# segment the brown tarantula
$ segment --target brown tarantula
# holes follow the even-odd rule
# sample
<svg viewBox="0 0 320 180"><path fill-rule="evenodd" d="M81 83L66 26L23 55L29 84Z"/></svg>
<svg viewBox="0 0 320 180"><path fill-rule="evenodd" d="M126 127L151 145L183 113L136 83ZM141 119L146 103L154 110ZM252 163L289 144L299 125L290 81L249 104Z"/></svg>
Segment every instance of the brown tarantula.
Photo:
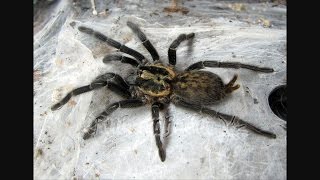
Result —
<svg viewBox="0 0 320 180"><path fill-rule="evenodd" d="M61 101L51 107L53 111L58 109L68 102L71 97L96 89L106 86L105 87L127 99L110 104L91 124L83 136L85 140L92 136L97 130L97 124L103 122L105 118L118 108L130 108L142 106L147 104L151 104L151 109L153 121L153 130L161 161L165 160L166 156L160 136L159 111L165 109L168 114L168 103L172 102L176 105L184 107L222 120L238 127L244 127L258 134L272 138L276 138L275 134L258 128L251 124L242 120L238 117L222 113L206 107L207 105L211 105L223 99L224 97L240 87L239 85L234 85L237 78L236 74L226 85L219 76L211 72L199 70L208 67L233 68L243 68L266 73L270 73L274 71L272 68L260 67L234 62L201 61L193 64L181 72L175 70L176 58L176 50L180 43L185 40L192 39L195 35L194 33L186 34L181 34L171 44L168 51L168 56L169 64L160 61L158 53L151 43L137 25L131 22L126 23L139 38L144 46L149 52L153 58L153 62L149 62L142 54L88 27L79 26L78 30L92 36L125 53L130 55L135 58L119 55L108 55L104 57L103 62L118 61L132 65L137 69L134 83L129 83L120 76L114 73L106 73L97 77L91 84L77 88L68 93ZM168 115L165 118L165 129L167 136L169 133L168 127L170 123Z"/></svg>

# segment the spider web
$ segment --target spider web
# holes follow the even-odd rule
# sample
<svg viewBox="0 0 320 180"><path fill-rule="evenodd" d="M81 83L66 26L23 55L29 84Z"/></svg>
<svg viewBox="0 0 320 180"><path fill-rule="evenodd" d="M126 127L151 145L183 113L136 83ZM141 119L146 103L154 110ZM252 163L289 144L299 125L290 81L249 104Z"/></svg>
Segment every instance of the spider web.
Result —
<svg viewBox="0 0 320 180"><path fill-rule="evenodd" d="M286 179L286 133L281 126L285 123L271 112L267 101L268 95L276 86L286 83L286 35L285 18L286 8L282 6L274 7L270 4L243 4L247 7L245 12L234 12L229 4L221 2L202 1L198 2L188 1L183 5L192 10L187 14L168 14L161 11L164 5L157 1L140 1L138 5L135 1L121 1L114 3L95 2L99 17L92 15L92 10L84 11L89 5L80 0L81 6L65 1L58 1L52 10L50 17L43 17L44 26L34 34L34 175L35 179L176 179ZM182 69L195 62L203 60L236 61L274 68L276 72L271 74L262 74L245 70L223 69L205 69L220 75L225 82L229 81L236 72L239 76L237 83L242 86L224 101L211 107L222 112L235 115L264 129L275 132L277 139L272 140L253 134L246 130L226 126L220 121L170 105L172 126L166 149L167 157L164 163L160 162L152 130L152 123L150 107L118 110L111 115L106 123L99 125L96 136L86 141L82 139L83 129L89 125L92 119L110 103L120 100L121 98L104 88L75 97L59 110L52 112L49 107L74 88L88 84L97 76L105 72L115 72L126 78L133 70L131 66L117 63L103 64L102 59L105 54L117 53L115 49L97 41L89 36L79 33L76 26L83 25L91 27L137 50L151 60L151 57L125 23L129 20L136 22L146 34L157 50L162 60L167 61L167 49L173 40L181 33L195 32L195 39L191 42L183 42L179 47L177 53L177 67ZM268 18L274 25L271 29L258 22L261 17ZM105 14L101 13L105 8L109 9ZM271 16L276 13L280 16Z"/></svg>

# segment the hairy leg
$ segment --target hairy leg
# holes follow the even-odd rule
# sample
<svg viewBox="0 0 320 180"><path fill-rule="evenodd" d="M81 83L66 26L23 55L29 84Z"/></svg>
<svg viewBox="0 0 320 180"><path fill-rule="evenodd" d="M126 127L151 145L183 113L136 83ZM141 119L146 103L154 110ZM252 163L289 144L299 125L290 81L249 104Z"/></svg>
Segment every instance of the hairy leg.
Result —
<svg viewBox="0 0 320 180"><path fill-rule="evenodd" d="M108 115L109 115L117 109L120 108L132 108L141 106L145 104L142 100L138 99L127 99L129 100L124 100L114 103L110 104L106 109L106 110L101 113L90 125L90 126L84 134L83 137L84 141L85 140L89 138L96 132L97 128L97 124L103 122Z"/></svg>
<svg viewBox="0 0 320 180"><path fill-rule="evenodd" d="M191 39L196 35L193 33L189 33L191 34L180 34L177 39L174 40L170 46L168 52L169 64L174 65L176 64L176 50L178 46L179 46L181 42L189 39Z"/></svg>
<svg viewBox="0 0 320 180"><path fill-rule="evenodd" d="M254 66L255 65L244 64L237 62L227 62L209 61L200 61L198 62L193 64L189 66L186 70L186 71L203 69L203 68L208 67L228 68L233 68L238 69L240 68L249 69L253 71L268 73L274 72L275 71L271 68Z"/></svg>
<svg viewBox="0 0 320 180"><path fill-rule="evenodd" d="M56 110L60 108L68 102L71 98L71 97L79 95L93 90L96 89L106 86L112 91L126 98L131 97L131 93L129 91L129 87L125 81L119 75L112 73L107 73L97 77L91 84L77 88L68 93L64 98L57 103L52 106L51 109L52 111Z"/></svg>
<svg viewBox="0 0 320 180"><path fill-rule="evenodd" d="M154 61L155 61L159 60L159 56L158 53L154 47L151 43L147 38L146 36L141 30L138 25L133 23L129 21L128 20L127 24L138 37L142 42L143 46L148 50L152 57Z"/></svg>
<svg viewBox="0 0 320 180"><path fill-rule="evenodd" d="M246 122L235 116L230 115L222 113L216 111L203 106L189 103L182 99L178 97L174 97L173 99L173 103L174 103L179 106L180 106L199 112L206 114L212 117L217 117L227 122L231 125L233 125L239 128L242 127L244 127L253 132L270 138L276 138L276 136L274 133L263 130L247 122Z"/></svg>
<svg viewBox="0 0 320 180"><path fill-rule="evenodd" d="M170 133L171 126L171 122L170 117L171 119L170 112L170 111L168 107L165 109L165 119L164 124L165 130L164 137L168 137L169 136L171 132Z"/></svg>
<svg viewBox="0 0 320 180"><path fill-rule="evenodd" d="M103 63L107 64L108 62L113 61L121 61L119 62L129 64L135 67L137 67L140 63L137 61L129 57L121 55L108 55L103 58Z"/></svg>
<svg viewBox="0 0 320 180"><path fill-rule="evenodd" d="M109 45L115 48L120 50L120 51L130 55L134 57L140 62L141 62L146 59L145 58L142 54L120 43L106 36L99 32L95 31L92 29L87 27L81 26L79 26L78 29L79 31L93 36L101 41L105 42Z"/></svg>
<svg viewBox="0 0 320 180"><path fill-rule="evenodd" d="M156 144L158 148L160 158L162 162L165 161L166 156L165 151L163 148L163 145L160 138L160 131L159 114L160 107L159 103L156 103L152 104L152 112L153 126L153 130L156 142Z"/></svg>

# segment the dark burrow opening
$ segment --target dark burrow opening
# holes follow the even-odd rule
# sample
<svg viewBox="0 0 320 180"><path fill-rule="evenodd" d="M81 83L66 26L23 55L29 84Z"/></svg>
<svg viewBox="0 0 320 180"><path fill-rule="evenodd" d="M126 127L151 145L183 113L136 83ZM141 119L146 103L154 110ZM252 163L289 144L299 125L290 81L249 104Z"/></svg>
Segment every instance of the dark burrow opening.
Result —
<svg viewBox="0 0 320 180"><path fill-rule="evenodd" d="M279 86L274 89L273 89L268 98L270 108L272 109L273 113L283 120L287 121L287 87L286 85L283 85Z"/></svg>

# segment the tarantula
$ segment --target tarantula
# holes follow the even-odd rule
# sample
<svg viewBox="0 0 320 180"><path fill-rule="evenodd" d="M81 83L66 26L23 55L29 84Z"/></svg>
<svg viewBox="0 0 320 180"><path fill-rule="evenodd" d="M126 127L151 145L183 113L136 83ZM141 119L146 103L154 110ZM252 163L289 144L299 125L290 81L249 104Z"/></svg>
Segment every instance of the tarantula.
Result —
<svg viewBox="0 0 320 180"><path fill-rule="evenodd" d="M69 101L71 97L103 87L106 87L126 99L121 101L110 104L99 116L95 118L83 136L84 141L94 135L97 129L97 124L102 122L114 111L119 108L132 108L150 104L153 122L153 131L160 158L162 162L166 159L166 154L160 136L159 111L166 110L165 125L165 135L169 134L168 126L170 125L167 107L171 101L176 105L220 119L238 127L244 127L258 134L271 138L276 138L275 134L261 129L237 117L219 112L209 108L207 106L218 102L241 86L234 84L237 79L236 74L226 85L218 75L211 72L200 70L206 67L229 68L243 68L259 72L270 73L274 71L273 68L261 67L235 62L201 61L193 64L181 72L175 69L176 61L176 50L182 41L194 39L195 33L185 34L180 34L171 44L168 50L168 57L169 65L160 60L157 51L138 26L128 20L127 24L142 42L144 46L152 56L153 62L149 62L142 54L90 28L82 26L77 27L79 31L92 36L101 41L102 41L124 53L133 56L131 57L120 55L108 55L103 58L103 62L118 61L129 64L136 67L136 75L135 82L130 84L119 75L114 73L106 73L97 77L88 85L74 89L70 92L60 101L51 107L52 111L57 110Z"/></svg>

